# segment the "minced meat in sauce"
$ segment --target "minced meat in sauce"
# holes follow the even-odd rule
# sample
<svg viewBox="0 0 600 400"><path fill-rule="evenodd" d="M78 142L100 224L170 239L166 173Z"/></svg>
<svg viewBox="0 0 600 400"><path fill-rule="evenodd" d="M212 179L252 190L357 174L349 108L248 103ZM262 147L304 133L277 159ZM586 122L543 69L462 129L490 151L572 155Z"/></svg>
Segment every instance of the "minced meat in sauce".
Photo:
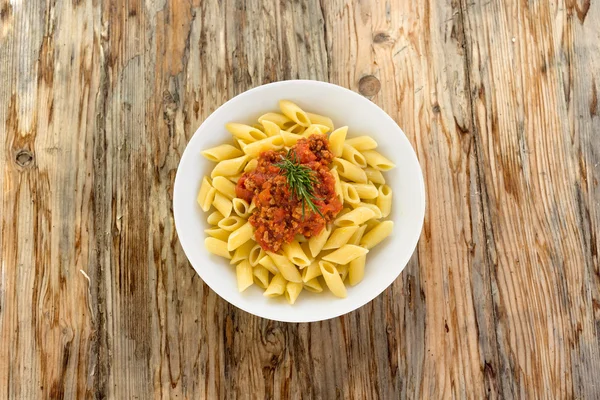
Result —
<svg viewBox="0 0 600 400"><path fill-rule="evenodd" d="M297 161L313 170L318 181L313 187L313 193L316 198L312 201L324 217L306 207L303 212L303 202L291 194L286 177L282 175L281 169L274 164L280 162L285 155L286 151L267 151L259 154L257 168L253 171L245 173L239 179L236 188L236 195L250 203L254 200L256 207L249 221L255 228L255 239L264 250L277 252L283 244L291 242L298 233L308 238L318 234L339 212L342 208L342 204L335 194L335 180L328 167L334 157L329 148L329 144L326 135L312 135L308 138L300 139L292 149L295 153Z"/></svg>

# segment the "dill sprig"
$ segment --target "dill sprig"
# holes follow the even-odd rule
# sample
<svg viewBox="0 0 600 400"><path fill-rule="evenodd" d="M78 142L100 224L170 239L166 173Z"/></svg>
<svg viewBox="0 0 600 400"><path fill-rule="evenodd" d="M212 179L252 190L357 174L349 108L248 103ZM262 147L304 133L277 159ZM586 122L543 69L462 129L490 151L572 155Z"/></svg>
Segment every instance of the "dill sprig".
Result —
<svg viewBox="0 0 600 400"><path fill-rule="evenodd" d="M282 160L274 165L281 169L282 173L286 178L292 196L295 196L298 200L302 202L302 217L305 218L305 206L308 206L313 212L318 213L323 219L325 217L314 203L313 200L320 200L314 194L314 187L319 181L314 170L299 163L295 152L290 149L285 157L282 156Z"/></svg>

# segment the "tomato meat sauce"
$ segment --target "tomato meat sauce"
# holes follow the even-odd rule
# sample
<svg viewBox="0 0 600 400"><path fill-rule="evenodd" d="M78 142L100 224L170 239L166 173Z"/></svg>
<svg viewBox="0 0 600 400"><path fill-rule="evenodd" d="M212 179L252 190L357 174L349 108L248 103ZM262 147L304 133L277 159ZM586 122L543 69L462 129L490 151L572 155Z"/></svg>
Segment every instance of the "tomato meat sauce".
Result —
<svg viewBox="0 0 600 400"><path fill-rule="evenodd" d="M267 151L260 154L256 169L241 176L236 186L236 196L250 203L254 200L256 208L248 221L256 228L254 235L256 240L264 250L275 252L279 251L282 245L291 242L297 234L309 238L317 234L342 210L342 205L335 192L335 180L328 167L333 158L326 135L311 135L310 137L301 139L291 149L299 163L310 168L317 179L313 186L314 204L323 216L313 211L304 203L304 212L302 200L293 195L282 171L276 164L282 161L286 155L286 151Z"/></svg>

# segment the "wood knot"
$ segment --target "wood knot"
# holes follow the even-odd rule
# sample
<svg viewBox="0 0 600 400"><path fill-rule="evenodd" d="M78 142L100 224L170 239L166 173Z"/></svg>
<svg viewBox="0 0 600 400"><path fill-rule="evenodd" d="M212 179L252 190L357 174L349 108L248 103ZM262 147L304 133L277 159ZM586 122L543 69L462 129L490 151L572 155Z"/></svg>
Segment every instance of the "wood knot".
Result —
<svg viewBox="0 0 600 400"><path fill-rule="evenodd" d="M27 150L20 150L17 154L15 159L17 164L21 167L27 167L31 165L33 160L33 156L31 152Z"/></svg>
<svg viewBox="0 0 600 400"><path fill-rule="evenodd" d="M437 114L440 113L441 110L439 105L437 102L432 108L433 112Z"/></svg>
<svg viewBox="0 0 600 400"><path fill-rule="evenodd" d="M375 76L371 75L368 75L361 78L359 82L359 92L364 96L370 97L375 95L379 92L381 88L381 84L379 80Z"/></svg>
<svg viewBox="0 0 600 400"><path fill-rule="evenodd" d="M375 34L373 38L373 42L377 44L383 43L390 40L390 35L385 32L379 32Z"/></svg>

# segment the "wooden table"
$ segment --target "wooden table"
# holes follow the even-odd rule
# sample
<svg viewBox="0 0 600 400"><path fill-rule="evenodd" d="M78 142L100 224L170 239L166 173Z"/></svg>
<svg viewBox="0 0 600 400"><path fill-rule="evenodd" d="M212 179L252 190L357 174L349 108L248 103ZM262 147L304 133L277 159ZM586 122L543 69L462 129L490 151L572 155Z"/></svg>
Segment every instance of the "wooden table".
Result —
<svg viewBox="0 0 600 400"><path fill-rule="evenodd" d="M51 1L0 0L0 199L2 220L0 234L0 398L21 399L61 398L170 399L263 398L365 399L370 398L600 398L600 104L600 2L593 0L545 1L397 0L245 1L241 0ZM418 154L426 180L427 212L419 248L400 278L378 298L359 310L334 320L310 324L283 324L254 317L222 301L195 275L178 242L172 215L172 188L178 161L193 132L213 110L232 96L263 83L298 78L329 81L359 92L383 108L403 128Z"/></svg>

